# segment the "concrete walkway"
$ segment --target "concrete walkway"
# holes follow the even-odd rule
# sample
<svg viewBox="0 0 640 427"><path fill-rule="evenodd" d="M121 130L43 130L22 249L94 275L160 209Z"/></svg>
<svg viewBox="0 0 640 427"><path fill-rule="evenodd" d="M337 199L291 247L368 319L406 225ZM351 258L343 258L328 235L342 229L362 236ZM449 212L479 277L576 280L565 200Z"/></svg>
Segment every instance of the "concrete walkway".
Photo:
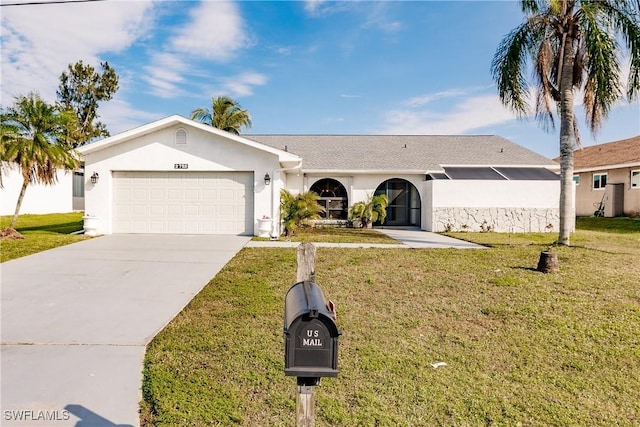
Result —
<svg viewBox="0 0 640 427"><path fill-rule="evenodd" d="M484 246L438 234L418 229L408 228L379 228L378 230L392 238L401 242L408 247L413 248L445 248L468 249L481 249L485 248Z"/></svg>
<svg viewBox="0 0 640 427"><path fill-rule="evenodd" d="M1 264L2 283L1 344L1 426L65 426L88 427L139 426L138 404L141 399L142 364L146 345L209 281L248 241L250 237L230 236L110 235L54 249Z"/></svg>

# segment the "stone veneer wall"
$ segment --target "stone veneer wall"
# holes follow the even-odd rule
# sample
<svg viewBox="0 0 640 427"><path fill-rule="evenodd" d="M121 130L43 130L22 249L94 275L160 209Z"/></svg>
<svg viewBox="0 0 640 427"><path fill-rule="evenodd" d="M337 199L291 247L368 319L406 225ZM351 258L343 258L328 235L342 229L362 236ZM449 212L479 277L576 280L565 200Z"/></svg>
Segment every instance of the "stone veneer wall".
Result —
<svg viewBox="0 0 640 427"><path fill-rule="evenodd" d="M433 231L439 232L448 231L477 231L514 232L550 232L559 230L559 209L525 208L471 208L459 207L451 208L441 207L433 209Z"/></svg>

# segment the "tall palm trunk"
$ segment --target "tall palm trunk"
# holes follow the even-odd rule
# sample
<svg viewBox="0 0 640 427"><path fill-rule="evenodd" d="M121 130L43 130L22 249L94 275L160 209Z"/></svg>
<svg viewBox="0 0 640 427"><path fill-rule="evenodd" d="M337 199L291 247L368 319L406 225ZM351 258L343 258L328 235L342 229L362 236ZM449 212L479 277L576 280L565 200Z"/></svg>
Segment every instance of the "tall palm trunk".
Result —
<svg viewBox="0 0 640 427"><path fill-rule="evenodd" d="M561 169L561 184L559 208L560 212L560 218L558 244L570 246L570 235L573 230L575 221L574 190L573 178L574 160L573 151L576 139L574 122L575 118L573 103L573 68L575 59L573 46L574 38L566 34L564 38L560 82L560 147Z"/></svg>
<svg viewBox="0 0 640 427"><path fill-rule="evenodd" d="M17 202L14 215L13 216L12 220L9 226L9 228L15 229L19 215L20 210L26 190L29 184L29 182L28 178L23 178L23 183Z"/></svg>

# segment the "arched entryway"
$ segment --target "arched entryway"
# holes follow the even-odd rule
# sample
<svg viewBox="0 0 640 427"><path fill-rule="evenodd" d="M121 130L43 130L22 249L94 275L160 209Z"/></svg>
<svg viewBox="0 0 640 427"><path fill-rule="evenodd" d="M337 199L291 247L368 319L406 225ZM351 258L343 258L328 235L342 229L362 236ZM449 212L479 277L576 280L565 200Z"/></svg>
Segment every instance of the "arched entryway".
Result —
<svg viewBox="0 0 640 427"><path fill-rule="evenodd" d="M409 181L402 179L394 178L383 182L376 190L375 195L386 194L389 200L389 204L387 208L387 216L384 225L397 226L421 226L421 200L417 188Z"/></svg>
<svg viewBox="0 0 640 427"><path fill-rule="evenodd" d="M348 201L347 192L344 186L338 181L334 179L326 178L318 181L311 186L310 190L321 196L318 201L321 206L325 208L325 212L321 214L324 219L347 219L348 211L347 213Z"/></svg>

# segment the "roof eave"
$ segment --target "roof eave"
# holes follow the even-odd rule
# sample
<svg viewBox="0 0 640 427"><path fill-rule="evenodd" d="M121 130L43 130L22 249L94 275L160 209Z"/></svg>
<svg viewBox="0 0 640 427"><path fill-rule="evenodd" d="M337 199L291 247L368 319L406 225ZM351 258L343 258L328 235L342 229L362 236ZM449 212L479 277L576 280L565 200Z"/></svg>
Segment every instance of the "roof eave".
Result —
<svg viewBox="0 0 640 427"><path fill-rule="evenodd" d="M620 164L606 165L597 166L579 167L574 167L574 172L578 173L579 172L583 172L600 171L612 169L620 169L625 168L636 167L640 166L640 161L635 162L627 163Z"/></svg>

